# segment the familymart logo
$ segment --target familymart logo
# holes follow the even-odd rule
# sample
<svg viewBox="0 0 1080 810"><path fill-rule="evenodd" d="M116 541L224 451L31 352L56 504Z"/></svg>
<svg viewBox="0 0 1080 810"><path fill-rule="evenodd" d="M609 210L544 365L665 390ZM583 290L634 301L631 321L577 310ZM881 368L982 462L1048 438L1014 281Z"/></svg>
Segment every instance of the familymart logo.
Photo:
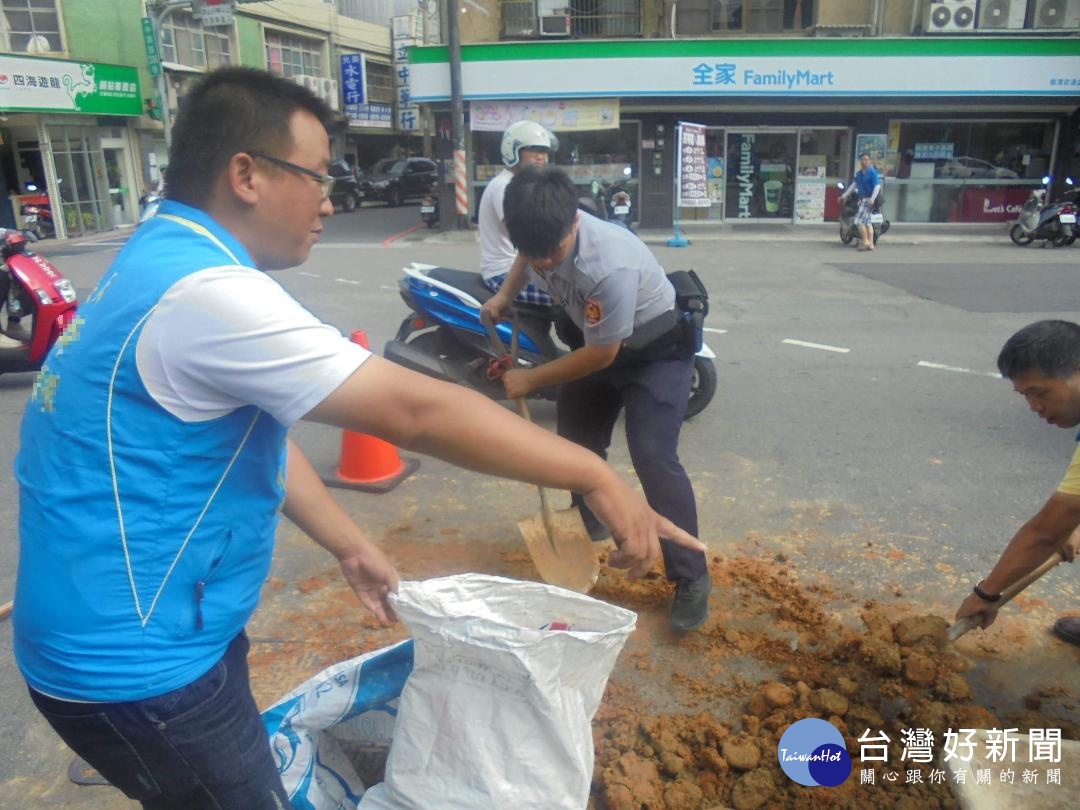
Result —
<svg viewBox="0 0 1080 810"><path fill-rule="evenodd" d="M846 781L852 770L852 762L842 735L837 728L827 721L815 718L805 718L791 725L782 735L778 745L778 758L782 769L789 778L802 785L835 787Z"/></svg>

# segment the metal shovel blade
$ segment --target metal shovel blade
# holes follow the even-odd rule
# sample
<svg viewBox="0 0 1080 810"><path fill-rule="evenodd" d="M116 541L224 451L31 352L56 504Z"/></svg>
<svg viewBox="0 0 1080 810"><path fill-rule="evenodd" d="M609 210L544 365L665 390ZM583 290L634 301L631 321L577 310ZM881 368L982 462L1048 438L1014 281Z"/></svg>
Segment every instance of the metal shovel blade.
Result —
<svg viewBox="0 0 1080 810"><path fill-rule="evenodd" d="M518 525L536 569L542 579L547 583L581 593L587 593L596 581L599 573L599 566L594 547L578 510L575 506L566 510L551 511L550 516L550 534L542 515L519 521Z"/></svg>

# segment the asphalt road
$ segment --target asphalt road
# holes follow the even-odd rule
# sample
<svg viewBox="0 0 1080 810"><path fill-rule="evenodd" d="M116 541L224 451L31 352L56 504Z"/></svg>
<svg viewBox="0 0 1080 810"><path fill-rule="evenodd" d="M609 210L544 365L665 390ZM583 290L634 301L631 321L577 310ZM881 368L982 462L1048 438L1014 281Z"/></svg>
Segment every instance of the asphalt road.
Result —
<svg viewBox="0 0 1080 810"><path fill-rule="evenodd" d="M995 356L1008 335L1031 321L1052 316L1076 320L1080 249L1020 250L1007 242L884 243L874 254L859 254L817 234L806 241L697 241L688 249L654 248L667 270L695 267L714 299L706 339L718 354L719 392L708 410L685 425L680 453L698 492L702 538L722 553L775 551L795 560L802 580L828 582L856 599L872 598L949 614L1012 535L1054 489L1074 449L1073 433L1044 425L995 372ZM420 221L414 205L396 209L373 207L334 217L308 263L275 276L314 313L345 332L363 329L378 352L407 314L395 287L402 265L411 259L475 269L478 245L419 231L401 235ZM28 806L19 791L33 787L36 806L123 807L103 789L74 789L66 780L67 755L32 711L10 653L11 623L0 623L0 739L22 742L0 748L0 807ZM31 375L0 376L0 461L0 602L12 594L16 559L16 490L10 470ZM452 479L463 502L488 479L425 459L426 475L389 497L343 493L345 507L377 533L404 511L446 521L426 482ZM118 250L119 239L43 251L70 276L83 297ZM332 468L337 458L339 431L303 424L294 433L317 466ZM1073 570L1054 573L1037 586L1053 610L1080 612ZM1049 645L1039 666L1076 668L1074 651ZM536 509L528 492L506 503L507 521ZM611 460L630 475L624 441L616 439ZM537 420L551 425L552 408L538 406ZM452 519L498 521L501 515L465 515Z"/></svg>

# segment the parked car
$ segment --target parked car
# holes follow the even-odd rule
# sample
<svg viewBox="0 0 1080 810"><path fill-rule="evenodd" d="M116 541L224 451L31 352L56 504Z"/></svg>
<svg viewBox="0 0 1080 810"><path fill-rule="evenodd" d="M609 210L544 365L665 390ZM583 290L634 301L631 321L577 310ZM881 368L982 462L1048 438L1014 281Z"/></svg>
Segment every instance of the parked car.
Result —
<svg viewBox="0 0 1080 810"><path fill-rule="evenodd" d="M416 157L399 159L391 163L381 161L375 165L370 175L365 178L360 186L366 200L384 200L389 206L397 206L407 199L419 199L425 196L437 178L437 165L429 159Z"/></svg>
<svg viewBox="0 0 1080 810"><path fill-rule="evenodd" d="M331 161L327 173L334 177L335 181L331 189L330 200L335 207L339 207L348 212L352 211L359 205L363 198L363 194L353 169L346 161L340 160Z"/></svg>
<svg viewBox="0 0 1080 810"><path fill-rule="evenodd" d="M1017 173L1010 169L995 165L990 162L966 156L947 159L941 168L940 176L965 179L971 178L978 179L986 178L1009 179L1014 179L1018 177Z"/></svg>

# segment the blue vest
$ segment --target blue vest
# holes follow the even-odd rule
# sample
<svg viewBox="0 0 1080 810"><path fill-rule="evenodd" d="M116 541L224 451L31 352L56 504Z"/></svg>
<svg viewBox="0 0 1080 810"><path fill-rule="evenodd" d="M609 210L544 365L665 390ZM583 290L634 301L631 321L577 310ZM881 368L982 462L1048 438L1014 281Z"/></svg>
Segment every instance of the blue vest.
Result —
<svg viewBox="0 0 1080 810"><path fill-rule="evenodd" d="M49 355L37 379L23 419L16 473L20 489L20 555L14 614L14 644L17 663L32 688L64 700L127 701L159 695L187 684L212 668L252 613L270 566L279 507L284 499L285 427L252 405L208 421L186 424L159 406L144 388L136 369L135 349L143 324L164 293L184 276L212 266L255 265L241 244L204 212L169 200L128 242Z"/></svg>

